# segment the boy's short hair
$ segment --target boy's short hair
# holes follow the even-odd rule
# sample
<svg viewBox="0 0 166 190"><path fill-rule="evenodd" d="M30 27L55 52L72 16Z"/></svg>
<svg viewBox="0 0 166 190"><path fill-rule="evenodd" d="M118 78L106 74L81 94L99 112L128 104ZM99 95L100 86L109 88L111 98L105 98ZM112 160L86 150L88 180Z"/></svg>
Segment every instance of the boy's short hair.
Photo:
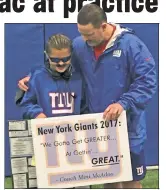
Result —
<svg viewBox="0 0 166 190"><path fill-rule="evenodd" d="M66 36L62 34L55 34L50 37L49 38L46 44L46 45L45 49L47 54L49 55L51 53L51 49L54 48L58 49L59 50L67 48L71 50L70 51L72 50L72 41Z"/></svg>

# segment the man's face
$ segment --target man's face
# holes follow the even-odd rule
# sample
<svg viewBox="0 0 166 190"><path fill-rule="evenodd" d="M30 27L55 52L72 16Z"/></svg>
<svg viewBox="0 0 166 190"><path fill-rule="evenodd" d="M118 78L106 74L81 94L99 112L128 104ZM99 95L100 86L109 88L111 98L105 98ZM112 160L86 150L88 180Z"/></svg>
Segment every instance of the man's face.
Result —
<svg viewBox="0 0 166 190"><path fill-rule="evenodd" d="M67 69L71 62L71 52L69 48L65 48L60 50L53 48L52 47L51 52L49 55L50 68L53 70L58 71L56 72L62 73Z"/></svg>
<svg viewBox="0 0 166 190"><path fill-rule="evenodd" d="M102 25L98 28L94 28L94 26L90 23L91 24L83 25L77 24L78 28L78 30L83 38L85 42L86 41L89 44L87 45L94 47L100 45L104 40L104 28L103 26L105 25Z"/></svg>

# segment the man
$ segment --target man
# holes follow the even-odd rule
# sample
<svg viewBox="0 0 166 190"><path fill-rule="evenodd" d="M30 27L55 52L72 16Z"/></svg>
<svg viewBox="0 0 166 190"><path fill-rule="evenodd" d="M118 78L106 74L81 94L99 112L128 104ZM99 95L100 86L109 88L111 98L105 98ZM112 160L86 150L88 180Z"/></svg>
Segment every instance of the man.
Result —
<svg viewBox="0 0 166 190"><path fill-rule="evenodd" d="M145 109L156 90L156 75L155 64L152 56L145 45L134 33L131 29L125 28L117 24L112 24L107 22L107 18L105 12L101 8L94 4L88 4L83 7L78 14L77 23L78 29L82 37L76 38L73 42L73 62L75 66L82 74L86 83L86 93L88 100L88 105L91 113L104 112L103 117L108 120L113 120L117 119L124 109L126 110L131 158L133 178L134 181L110 184L105 184L103 188L142 188L140 181L145 177L146 171L146 166L144 156L144 143L146 139ZM22 89L26 90L27 87L23 84L29 79L25 78L19 81L18 86ZM141 173L138 172L141 167Z"/></svg>

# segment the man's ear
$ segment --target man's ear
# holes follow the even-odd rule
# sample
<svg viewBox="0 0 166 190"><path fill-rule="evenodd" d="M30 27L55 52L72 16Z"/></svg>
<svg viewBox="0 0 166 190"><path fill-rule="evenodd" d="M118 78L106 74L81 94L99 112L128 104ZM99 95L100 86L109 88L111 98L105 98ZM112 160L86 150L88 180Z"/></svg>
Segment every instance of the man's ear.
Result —
<svg viewBox="0 0 166 190"><path fill-rule="evenodd" d="M107 23L102 23L101 26L103 30L104 31L105 31L107 27Z"/></svg>

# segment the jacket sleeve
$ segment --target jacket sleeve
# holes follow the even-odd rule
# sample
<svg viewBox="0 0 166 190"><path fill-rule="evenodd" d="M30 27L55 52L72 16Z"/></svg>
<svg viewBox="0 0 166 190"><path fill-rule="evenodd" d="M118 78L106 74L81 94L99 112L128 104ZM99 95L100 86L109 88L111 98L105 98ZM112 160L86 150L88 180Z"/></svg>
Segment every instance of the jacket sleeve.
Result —
<svg viewBox="0 0 166 190"><path fill-rule="evenodd" d="M80 67L79 61L77 57L77 55L75 51L75 48L73 47L72 62L72 64L74 68L80 75L82 79L82 97L81 102L81 106L80 110L81 109L80 113L83 114L88 114L89 112L88 103L87 105L86 91L86 87L85 80L83 76L82 71Z"/></svg>
<svg viewBox="0 0 166 190"><path fill-rule="evenodd" d="M82 76L82 71L80 67L79 60L76 53L74 49L73 48L72 59L72 66L74 67L75 71L79 72Z"/></svg>
<svg viewBox="0 0 166 190"><path fill-rule="evenodd" d="M15 104L19 106L19 105L22 100L25 93L23 90L19 89L16 91L15 100Z"/></svg>
<svg viewBox="0 0 166 190"><path fill-rule="evenodd" d="M18 89L17 89L15 97L15 103L18 107L19 105L22 100L25 93L24 90ZM27 76L31 77L31 71ZM29 83L25 84L28 85L28 84Z"/></svg>
<svg viewBox="0 0 166 190"><path fill-rule="evenodd" d="M127 51L127 57L129 66L129 70L131 78L131 84L128 91L121 96L119 101L118 102L122 105L125 110L129 110L135 113L138 113L140 109L143 110L145 109L151 99L153 95L156 91L157 86L156 81L157 79L156 74L155 63L153 58L151 54L148 49L143 42L136 37L135 37L130 40L129 45Z"/></svg>
<svg viewBox="0 0 166 190"><path fill-rule="evenodd" d="M19 105L21 107L22 111L23 119L33 119L37 117L40 113L43 113L43 109L37 104L36 89L35 82L35 77L30 76L32 77L31 78L29 82L29 88L27 92L26 91L22 99L22 100Z"/></svg>
<svg viewBox="0 0 166 190"><path fill-rule="evenodd" d="M86 88L85 90L86 87L84 82L83 81L82 90L82 97L81 102L81 106L80 110L81 108L80 114L88 114L89 112L89 110L87 102L86 93Z"/></svg>

